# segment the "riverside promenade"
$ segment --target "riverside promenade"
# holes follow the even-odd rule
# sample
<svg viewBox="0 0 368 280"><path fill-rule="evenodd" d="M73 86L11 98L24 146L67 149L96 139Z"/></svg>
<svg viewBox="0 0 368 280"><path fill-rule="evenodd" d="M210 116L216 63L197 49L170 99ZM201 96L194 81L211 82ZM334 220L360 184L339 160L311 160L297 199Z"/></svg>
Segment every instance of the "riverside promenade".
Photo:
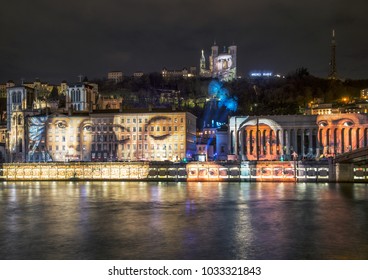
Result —
<svg viewBox="0 0 368 280"><path fill-rule="evenodd" d="M211 181L215 182L228 181L271 181L326 182L368 182L368 168L359 166L354 166L354 164L338 164L328 161L313 161L309 162L297 161L259 161L257 162L247 161L241 162L192 162L188 163L152 162L89 162L47 163L6 163L2 165L0 175L2 180L10 181L47 180L110 180L133 181L202 181L206 182Z"/></svg>

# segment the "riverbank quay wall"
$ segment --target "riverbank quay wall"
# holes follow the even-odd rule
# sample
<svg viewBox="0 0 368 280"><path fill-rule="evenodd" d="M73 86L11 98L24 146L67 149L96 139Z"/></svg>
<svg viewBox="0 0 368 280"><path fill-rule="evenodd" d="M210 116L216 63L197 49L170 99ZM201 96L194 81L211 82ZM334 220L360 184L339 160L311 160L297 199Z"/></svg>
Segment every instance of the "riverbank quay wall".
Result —
<svg viewBox="0 0 368 280"><path fill-rule="evenodd" d="M2 179L7 181L50 180L98 180L147 181L211 181L215 182L222 181L271 181L280 182L284 181L313 182L368 182L368 167L356 166L352 164L334 164L330 162L312 162L290 161L283 162L273 161L262 161L254 162L246 161L241 163L199 162L193 162L185 164L141 162L97 162L41 163L7 163L2 165L0 175Z"/></svg>

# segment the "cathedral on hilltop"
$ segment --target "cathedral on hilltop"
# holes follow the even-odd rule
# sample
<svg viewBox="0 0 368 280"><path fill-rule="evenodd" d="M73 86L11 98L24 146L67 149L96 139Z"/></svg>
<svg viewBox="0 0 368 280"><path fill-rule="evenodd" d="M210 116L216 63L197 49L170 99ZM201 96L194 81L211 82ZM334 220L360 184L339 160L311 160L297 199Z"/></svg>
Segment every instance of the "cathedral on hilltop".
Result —
<svg viewBox="0 0 368 280"><path fill-rule="evenodd" d="M236 74L237 46L233 45L223 48L223 52L219 53L219 46L217 46L215 42L211 49L211 54L209 57L209 64L207 69L206 60L203 49L200 60L200 77L210 77L219 79L221 81L230 81L237 78Z"/></svg>

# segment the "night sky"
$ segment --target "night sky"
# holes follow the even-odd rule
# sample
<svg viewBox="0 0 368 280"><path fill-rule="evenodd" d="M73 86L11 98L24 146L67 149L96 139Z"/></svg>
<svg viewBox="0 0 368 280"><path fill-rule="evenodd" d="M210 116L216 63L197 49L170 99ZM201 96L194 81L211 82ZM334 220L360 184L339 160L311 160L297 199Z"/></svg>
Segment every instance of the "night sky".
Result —
<svg viewBox="0 0 368 280"><path fill-rule="evenodd" d="M221 48L235 43L238 47L238 74L247 75L250 70L268 70L277 73L286 74L300 67L305 67L315 76L326 77L329 72L330 49L332 28L336 30L338 76L342 78L368 79L368 38L367 34L368 18L368 0L314 0L306 1L284 0L205 0L65 0L61 1L45 0L14 0L3 3L0 13L1 42L0 47L0 84L10 79L18 83L23 78L32 82L35 78L58 84L63 79L74 83L80 73L91 79L106 77L108 71L119 70L130 76L135 71L151 72L160 71L165 66L169 69L180 69L191 66L199 67L200 51L204 48L207 60L214 40Z"/></svg>

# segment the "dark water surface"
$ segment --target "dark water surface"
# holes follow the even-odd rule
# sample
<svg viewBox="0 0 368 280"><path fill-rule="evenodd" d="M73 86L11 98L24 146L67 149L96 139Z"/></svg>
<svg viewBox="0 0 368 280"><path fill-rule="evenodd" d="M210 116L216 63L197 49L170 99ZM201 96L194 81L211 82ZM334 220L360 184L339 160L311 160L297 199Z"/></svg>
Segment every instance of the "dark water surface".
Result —
<svg viewBox="0 0 368 280"><path fill-rule="evenodd" d="M0 187L0 259L368 259L368 184L286 183L193 183L117 182L1 182Z"/></svg>

